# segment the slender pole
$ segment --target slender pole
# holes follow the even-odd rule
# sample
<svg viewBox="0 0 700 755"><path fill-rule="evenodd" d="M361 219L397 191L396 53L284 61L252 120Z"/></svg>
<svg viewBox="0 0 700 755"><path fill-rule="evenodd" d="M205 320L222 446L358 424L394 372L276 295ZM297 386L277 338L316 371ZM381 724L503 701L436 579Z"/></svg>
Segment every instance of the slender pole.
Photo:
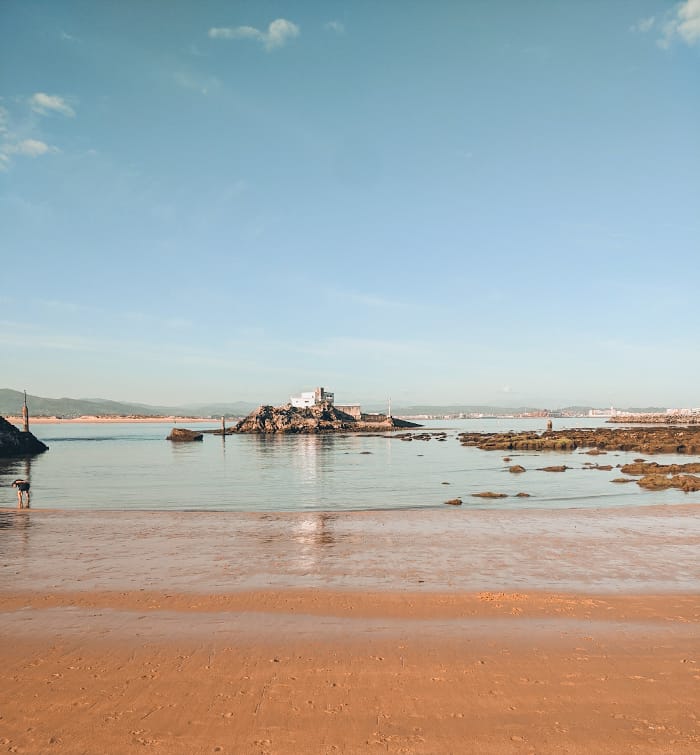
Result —
<svg viewBox="0 0 700 755"><path fill-rule="evenodd" d="M23 422L23 426L24 432L29 432L29 416L27 402L26 389L24 392L24 402L22 410Z"/></svg>
<svg viewBox="0 0 700 755"><path fill-rule="evenodd" d="M221 417L222 431L222 436L225 436L226 432L225 417L223 416Z"/></svg>

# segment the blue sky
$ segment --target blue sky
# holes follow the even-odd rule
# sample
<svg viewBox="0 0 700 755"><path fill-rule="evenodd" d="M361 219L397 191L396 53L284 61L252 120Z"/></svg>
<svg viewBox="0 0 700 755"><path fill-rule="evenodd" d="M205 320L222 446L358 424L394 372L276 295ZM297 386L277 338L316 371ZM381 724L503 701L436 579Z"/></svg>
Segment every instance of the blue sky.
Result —
<svg viewBox="0 0 700 755"><path fill-rule="evenodd" d="M220 2L3 0L0 11L0 385L47 396L100 397L156 403L227 401L282 402L292 393L325 384L341 400L558 406L570 404L700 406L700 307L696 298L700 279L700 0L676 4L655 0L571 2Z"/></svg>

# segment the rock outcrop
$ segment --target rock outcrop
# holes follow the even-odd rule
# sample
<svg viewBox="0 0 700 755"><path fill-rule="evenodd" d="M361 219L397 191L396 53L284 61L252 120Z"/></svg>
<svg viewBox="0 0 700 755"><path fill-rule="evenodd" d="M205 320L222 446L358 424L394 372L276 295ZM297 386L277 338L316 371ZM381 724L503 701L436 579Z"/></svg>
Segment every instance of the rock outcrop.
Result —
<svg viewBox="0 0 700 755"><path fill-rule="evenodd" d="M48 450L48 446L41 442L30 432L23 432L0 416L0 458L29 456L36 455Z"/></svg>
<svg viewBox="0 0 700 755"><path fill-rule="evenodd" d="M641 487L651 490L660 490L672 488L678 489L684 492L695 492L700 491L700 477L689 474L680 474L669 476L661 474L650 474L641 478L637 483Z"/></svg>
<svg viewBox="0 0 700 755"><path fill-rule="evenodd" d="M172 441L181 442L203 441L203 432L195 431L183 428L173 428L172 430L166 439Z"/></svg>
<svg viewBox="0 0 700 755"><path fill-rule="evenodd" d="M459 438L461 443L466 446L474 446L484 450L551 450L562 451L580 448L592 448L602 451L633 451L652 454L665 453L700 455L700 426L684 427L655 426L651 427L616 428L591 428L550 431L539 434L535 432L491 433L460 433Z"/></svg>
<svg viewBox="0 0 700 755"><path fill-rule="evenodd" d="M352 416L341 411L327 401L314 406L301 408L289 404L279 407L266 405L260 406L235 426L234 433L291 433L312 434L316 433L384 431L397 428L420 427L420 425L390 417L383 421L367 421L357 420Z"/></svg>
<svg viewBox="0 0 700 755"><path fill-rule="evenodd" d="M683 414L665 414L650 414L616 415L607 420L609 423L628 424L655 424L678 425L696 425L700 424L700 416L696 414L695 415Z"/></svg>

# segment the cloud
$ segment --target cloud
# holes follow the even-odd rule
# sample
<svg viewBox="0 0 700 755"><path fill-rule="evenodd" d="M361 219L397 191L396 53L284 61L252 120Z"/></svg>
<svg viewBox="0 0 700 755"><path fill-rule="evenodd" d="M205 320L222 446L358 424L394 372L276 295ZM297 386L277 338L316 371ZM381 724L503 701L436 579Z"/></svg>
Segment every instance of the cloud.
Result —
<svg viewBox="0 0 700 755"><path fill-rule="evenodd" d="M686 0L677 6L669 19L663 24L663 36L658 40L657 44L664 49L668 48L676 38L680 38L690 47L700 40L700 0Z"/></svg>
<svg viewBox="0 0 700 755"><path fill-rule="evenodd" d="M55 147L51 146L42 141L34 139L26 139L13 144L6 144L2 146L1 153L5 155L16 154L31 157L37 157L50 152L55 152L60 151Z"/></svg>
<svg viewBox="0 0 700 755"><path fill-rule="evenodd" d="M339 35L344 34L345 30L344 24L341 22L336 20L332 20L323 25L325 30L334 32Z"/></svg>
<svg viewBox="0 0 700 755"><path fill-rule="evenodd" d="M61 97L38 92L33 95L29 101L31 107L33 111L42 115L46 115L50 113L59 113L67 117L75 117L75 112L71 106Z"/></svg>
<svg viewBox="0 0 700 755"><path fill-rule="evenodd" d="M653 27L655 23L655 17L652 16L647 18L641 19L634 24L630 27L630 31L641 33L646 33L650 31Z"/></svg>
<svg viewBox="0 0 700 755"><path fill-rule="evenodd" d="M196 91L205 96L217 90L221 87L221 83L219 79L214 76L209 76L203 75L187 70L181 70L174 73L174 80L180 86L186 89Z"/></svg>
<svg viewBox="0 0 700 755"><path fill-rule="evenodd" d="M35 158L46 154L59 152L58 148L49 145L42 141L35 139L26 139L18 142L4 141L0 146L0 171L4 172L8 169L11 161L10 157L14 155Z"/></svg>
<svg viewBox="0 0 700 755"><path fill-rule="evenodd" d="M265 32L251 26L225 27L213 27L209 29L208 36L213 39L252 39L261 43L265 49L269 51L284 46L288 40L298 37L301 29L293 22L280 18L271 22Z"/></svg>
<svg viewBox="0 0 700 755"><path fill-rule="evenodd" d="M349 305L370 309L402 309L408 306L407 303L379 295L370 294L354 291L348 291L331 288L326 291L326 295L329 300L337 302L341 301Z"/></svg>

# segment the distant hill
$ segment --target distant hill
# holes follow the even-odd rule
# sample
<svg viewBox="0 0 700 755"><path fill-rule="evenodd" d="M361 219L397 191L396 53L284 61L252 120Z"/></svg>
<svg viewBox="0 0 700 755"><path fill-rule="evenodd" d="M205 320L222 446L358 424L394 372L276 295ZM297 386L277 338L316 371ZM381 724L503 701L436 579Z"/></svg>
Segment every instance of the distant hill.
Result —
<svg viewBox="0 0 700 755"><path fill-rule="evenodd" d="M555 412L562 412L572 414L585 415L593 408L602 409L607 407L578 406L556 407L536 407L530 406L510 407L483 405L415 405L411 406L400 406L392 407L392 414L399 416L435 415L458 414L483 414L489 416L500 416L524 414L545 410ZM666 409L659 407L637 408L628 408L614 407L619 411L650 414L655 413L665 413Z"/></svg>
<svg viewBox="0 0 700 755"><path fill-rule="evenodd" d="M413 405L411 406L392 406L392 415L437 415L466 413L464 414L478 413L497 416L518 414L543 410L542 407L512 407L476 405Z"/></svg>
<svg viewBox="0 0 700 755"><path fill-rule="evenodd" d="M244 401L195 404L176 406L121 402L97 398L78 399L68 398L50 398L28 395L29 415L38 416L76 417L86 415L109 416L161 416L174 415L200 417L244 417L260 405ZM494 416L501 416L540 411L545 407L510 407L483 405L422 405L392 406L392 415L397 416L464 414L477 413ZM0 416L16 416L21 414L24 397L21 391L0 388ZM666 412L664 407L652 407L623 409L615 407L623 411L649 414ZM572 406L550 410L587 414L590 406ZM387 411L386 403L362 405L364 411Z"/></svg>
<svg viewBox="0 0 700 755"><path fill-rule="evenodd" d="M31 416L53 416L70 418L87 415L106 416L152 416L183 415L200 417L223 416L237 417L246 415L255 408L255 404L240 402L228 404L208 404L184 406L156 406L138 403L120 402L102 399L46 398L27 394L27 400ZM23 392L10 389L0 389L0 416L16 416L21 414L24 398Z"/></svg>

